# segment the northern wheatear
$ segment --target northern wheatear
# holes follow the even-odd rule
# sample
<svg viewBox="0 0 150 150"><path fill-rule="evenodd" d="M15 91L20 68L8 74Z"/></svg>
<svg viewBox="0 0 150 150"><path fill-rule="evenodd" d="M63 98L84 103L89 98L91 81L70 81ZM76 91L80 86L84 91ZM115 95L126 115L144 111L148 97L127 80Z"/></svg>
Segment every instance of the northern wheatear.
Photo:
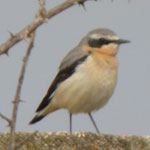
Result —
<svg viewBox="0 0 150 150"><path fill-rule="evenodd" d="M118 69L118 61L116 57L120 43L121 44L130 42L127 40L123 40L117 37L115 33L108 29L97 29L88 33L75 48L68 53L64 58L61 63L59 67L59 71L56 76L54 80L50 86L47 93L39 106L36 111L37 115L31 120L30 125L42 119L47 115L59 109L67 109L70 115L70 132L72 132L72 114L81 113L88 113L89 116L97 132L99 133L98 129L91 114L92 111L95 111L103 107L108 101L112 95L116 86Z"/></svg>

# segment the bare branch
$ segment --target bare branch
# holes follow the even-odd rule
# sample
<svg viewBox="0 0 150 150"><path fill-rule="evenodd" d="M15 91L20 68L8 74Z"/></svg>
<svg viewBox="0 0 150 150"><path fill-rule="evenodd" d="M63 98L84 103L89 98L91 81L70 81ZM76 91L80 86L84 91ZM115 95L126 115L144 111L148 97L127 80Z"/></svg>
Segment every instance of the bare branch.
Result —
<svg viewBox="0 0 150 150"><path fill-rule="evenodd" d="M32 23L28 25L23 29L17 33L12 35L11 36L6 42L1 45L0 46L0 55L5 54L7 54L10 48L12 47L19 42L26 39L27 38L31 35L31 33L35 31L38 27L44 23L45 23L46 19L48 20L49 19L60 13L70 7L77 4L80 4L84 6L84 2L89 1L87 0L67 0L67 1L63 3L48 11L42 11L42 16L40 12L41 10L41 8L39 9L38 14L37 14L35 19Z"/></svg>
<svg viewBox="0 0 150 150"><path fill-rule="evenodd" d="M18 82L17 89L16 88L16 93L14 101L13 105L14 103L13 109L11 121L10 132L10 150L14 150L15 148L15 130L17 115L18 108L20 100L20 97L22 86L23 81L26 68L29 57L32 49L35 36L35 35L33 32L31 35L31 39L28 47L27 50L26 54L23 60L23 63L20 75Z"/></svg>
<svg viewBox="0 0 150 150"><path fill-rule="evenodd" d="M6 121L8 122L8 126L12 125L11 124L11 120L2 114L0 112L0 117Z"/></svg>

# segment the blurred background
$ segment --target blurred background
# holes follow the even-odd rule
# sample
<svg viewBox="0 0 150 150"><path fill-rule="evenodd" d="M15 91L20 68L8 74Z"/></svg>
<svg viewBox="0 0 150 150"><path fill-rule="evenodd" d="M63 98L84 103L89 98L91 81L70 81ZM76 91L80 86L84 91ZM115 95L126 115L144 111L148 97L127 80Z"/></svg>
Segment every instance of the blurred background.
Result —
<svg viewBox="0 0 150 150"><path fill-rule="evenodd" d="M150 0L114 0L113 2L110 0L102 0L97 2L90 1L85 4L86 8L86 12L82 7L77 5L68 9L62 13L57 15L39 28L36 33L36 37L34 46L27 68L21 94L21 98L24 102L20 103L19 108L16 130L28 132L37 130L41 132L45 132L68 131L69 127L69 116L66 110L61 110L49 115L41 121L34 125L30 126L28 124L35 114L35 110L41 101L56 74L58 70L58 67L62 59L67 53L69 51L78 44L82 37L86 35L91 30L98 28L108 28L114 31L121 38L130 40L132 43L121 46L118 56L119 62L119 77L117 87L114 94L107 105L102 109L94 113L92 113L101 133L110 134L122 134L145 135L150 135L150 121L149 117L150 111L150 31L150 21L149 17L150 11ZM27 42L23 41L10 49L9 56L4 55L0 56L0 112L6 115L7 117L11 117L12 109L12 102L14 98L18 79L22 63L22 59L25 54L28 44ZM8 31L15 33L19 31L27 25L32 22L39 7L38 0L23 0L25 1L16 0L10 1L6 0L0 2L0 44L6 41L9 37ZM84 132L96 132L87 114L73 115L73 132L77 131ZM50 9L64 1L61 0L48 0L45 8ZM0 132L7 132L9 129L6 122L0 118Z"/></svg>

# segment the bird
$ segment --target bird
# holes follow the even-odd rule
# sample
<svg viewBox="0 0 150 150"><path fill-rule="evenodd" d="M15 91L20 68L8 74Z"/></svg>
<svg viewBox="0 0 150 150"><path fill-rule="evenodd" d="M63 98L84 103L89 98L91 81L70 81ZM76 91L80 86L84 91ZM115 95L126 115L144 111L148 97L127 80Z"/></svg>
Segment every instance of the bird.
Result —
<svg viewBox="0 0 150 150"><path fill-rule="evenodd" d="M89 116L91 121L94 126L97 133L100 133L95 121L91 113L98 110L104 106L109 100L113 94L116 86L118 74L118 60L116 56L118 52L119 46L122 44L129 43L129 40L120 39L116 34L116 33L109 29L103 28L99 28L91 31L84 37L81 40L78 45L69 52L63 59L59 67L58 73L57 73L46 94L36 111L35 117L31 120L29 124L33 124L39 121L49 114L60 109L64 109L68 110L69 114L69 122L70 128L69 130L72 134L72 114L85 113Z"/></svg>

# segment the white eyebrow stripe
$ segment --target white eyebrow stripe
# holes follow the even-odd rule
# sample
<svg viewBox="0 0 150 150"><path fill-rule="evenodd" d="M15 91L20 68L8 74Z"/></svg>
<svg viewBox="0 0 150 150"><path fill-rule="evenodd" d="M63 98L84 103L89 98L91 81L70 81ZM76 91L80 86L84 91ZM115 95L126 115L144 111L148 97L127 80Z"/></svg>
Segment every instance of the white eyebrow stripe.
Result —
<svg viewBox="0 0 150 150"><path fill-rule="evenodd" d="M119 40L119 37L115 36L108 36L108 39L113 40Z"/></svg>
<svg viewBox="0 0 150 150"><path fill-rule="evenodd" d="M110 35L112 36L106 35L108 36L103 36L99 34L94 33L96 34L92 34L90 37L90 38L95 39L106 38L110 40L119 40L119 37L115 36L114 34L114 36Z"/></svg>
<svg viewBox="0 0 150 150"><path fill-rule="evenodd" d="M102 36L101 35L94 33L96 34L92 34L90 37L94 39L98 39Z"/></svg>

